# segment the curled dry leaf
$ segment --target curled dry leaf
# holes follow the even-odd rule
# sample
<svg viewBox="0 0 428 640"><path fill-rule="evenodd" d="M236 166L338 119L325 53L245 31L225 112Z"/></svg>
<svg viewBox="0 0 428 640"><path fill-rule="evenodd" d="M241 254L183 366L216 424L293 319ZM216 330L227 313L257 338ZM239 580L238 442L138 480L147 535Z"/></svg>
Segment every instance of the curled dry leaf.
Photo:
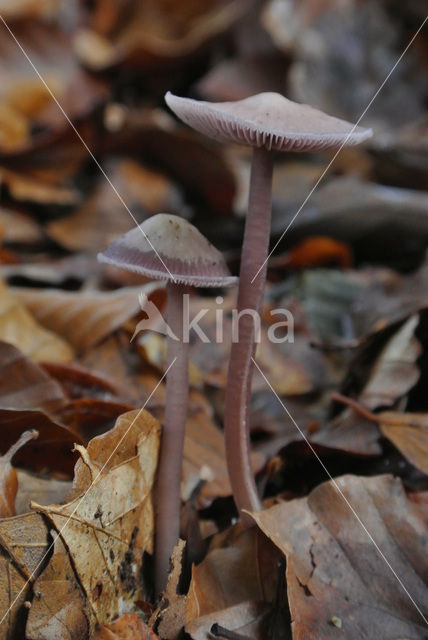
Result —
<svg viewBox="0 0 428 640"><path fill-rule="evenodd" d="M81 457L75 468L74 490L69 502L63 505L32 505L50 520L59 533L68 550L88 604L90 630L94 630L95 624L109 623L120 613L119 608L129 606L140 596L142 588L140 581L143 551L153 552L153 501L152 492L157 461L160 425L147 411L138 410L121 415L112 430L92 440L86 449L78 447Z"/></svg>
<svg viewBox="0 0 428 640"><path fill-rule="evenodd" d="M38 435L37 431L28 431L23 433L19 439L4 455L0 457L0 518L7 518L15 515L15 501L18 489L18 478L16 470L11 466L11 461L16 452L23 446L32 439L36 439Z"/></svg>
<svg viewBox="0 0 428 640"><path fill-rule="evenodd" d="M371 540L331 481L319 486L306 498L279 504L263 511L251 514L261 529L287 557L287 587L294 640L312 638L330 640L339 620L343 636L350 640L366 637L388 640L392 638L420 638L426 633L426 625L414 604L424 613L428 599L428 587L423 577L428 574L426 525L428 513L426 503L417 504L408 500L400 480L389 476L365 478L348 475L338 478L336 482L405 587L401 586Z"/></svg>
<svg viewBox="0 0 428 640"><path fill-rule="evenodd" d="M23 354L37 361L48 360L56 362L68 362L73 359L73 351L67 342L52 332L42 327L33 317L27 309L14 298L4 283L0 280L0 339L18 347Z"/></svg>
<svg viewBox="0 0 428 640"><path fill-rule="evenodd" d="M140 308L139 299L139 294L145 293L149 298L163 287L157 283L151 283L138 287L123 288L112 292L89 291L83 292L66 292L62 290L52 290L28 288L13 288L13 294L37 319L43 326L53 331L64 338L78 353L82 353L108 336L139 312ZM52 358L45 357L46 362Z"/></svg>
<svg viewBox="0 0 428 640"><path fill-rule="evenodd" d="M29 513L24 515L0 520L0 619L2 623L0 627L0 640L9 640L13 638L24 637L24 624L27 610L24 606L25 601L31 597L33 580L41 569L45 554L48 548L48 531L42 517L38 514Z"/></svg>
<svg viewBox="0 0 428 640"><path fill-rule="evenodd" d="M99 630L95 633L93 640L160 640L158 636L134 613L126 613L110 624L102 625Z"/></svg>
<svg viewBox="0 0 428 640"><path fill-rule="evenodd" d="M377 408L389 406L408 393L418 380L420 375L417 360L421 352L421 346L414 334L419 322L419 314L409 317L387 341L368 373L368 379L357 399L362 405L372 410ZM378 442L379 434L377 426L347 408L344 412L331 422L328 428L315 435L314 441L325 445L338 447L356 452L372 454L379 453L380 449ZM360 351L363 356L365 351L364 345Z"/></svg>

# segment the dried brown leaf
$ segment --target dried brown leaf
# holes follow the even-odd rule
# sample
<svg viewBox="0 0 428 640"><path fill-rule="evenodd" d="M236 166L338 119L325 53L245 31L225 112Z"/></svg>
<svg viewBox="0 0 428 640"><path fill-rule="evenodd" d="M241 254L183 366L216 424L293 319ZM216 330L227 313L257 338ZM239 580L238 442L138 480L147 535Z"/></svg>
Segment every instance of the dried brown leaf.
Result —
<svg viewBox="0 0 428 640"><path fill-rule="evenodd" d="M31 596L33 579L42 568L41 564L48 546L48 530L41 516L34 513L29 513L24 515L0 520L0 619L2 623L0 627L0 640L9 640L13 638L24 637L24 624L26 612L24 605L25 601Z"/></svg>
<svg viewBox="0 0 428 640"><path fill-rule="evenodd" d="M58 383L53 379L38 365L25 356L13 345L0 341L0 407L11 409L39 409L47 412L51 412L63 406L66 402L66 397Z"/></svg>
<svg viewBox="0 0 428 640"><path fill-rule="evenodd" d="M60 290L52 290L28 288L16 288L12 289L14 297L27 308L42 325L64 338L80 354L112 333L128 320L137 314L140 309L139 294L144 293L149 297L161 288L158 283L150 283L141 287L134 287L124 288L111 292L88 291L84 292L68 292Z"/></svg>
<svg viewBox="0 0 428 640"><path fill-rule="evenodd" d="M410 462L424 473L428 475L428 414L420 414L389 412L382 412L376 415L381 430L384 436L390 440L405 457Z"/></svg>
<svg viewBox="0 0 428 640"><path fill-rule="evenodd" d="M85 640L88 636L88 615L83 594L66 549L60 537L53 531L54 543L54 550L47 566L34 583L34 596L29 613L25 631L27 640L56 640L60 638L64 640Z"/></svg>
<svg viewBox="0 0 428 640"><path fill-rule="evenodd" d="M409 502L400 481L389 476L368 477L344 476L336 480L338 485L401 581L408 593L403 588L331 481L318 486L307 498L293 500L253 514L253 518L262 530L287 557L287 588L294 640L313 638L330 640L340 624L343 636L350 640L366 637L388 640L392 638L420 638L426 631L426 625L410 598L409 593L422 612L427 610L428 588L424 578L427 574L427 505Z"/></svg>
<svg viewBox="0 0 428 640"><path fill-rule="evenodd" d="M145 411L140 410L124 414L118 419L114 429L92 440L86 449L78 447L81 458L75 468L74 490L69 502L64 505L36 506L37 510L46 515L59 532L68 551L87 600L90 611L90 629L97 624L110 623L119 613L119 607L130 605L141 593L140 573L143 551L153 552L153 502L152 491L156 467L159 442L159 423Z"/></svg>
<svg viewBox="0 0 428 640"><path fill-rule="evenodd" d="M37 361L50 360L57 362L67 362L73 359L73 352L71 347L62 339L52 332L45 329L37 322L26 308L16 300L4 284L0 280L0 339L18 347L23 354Z"/></svg>

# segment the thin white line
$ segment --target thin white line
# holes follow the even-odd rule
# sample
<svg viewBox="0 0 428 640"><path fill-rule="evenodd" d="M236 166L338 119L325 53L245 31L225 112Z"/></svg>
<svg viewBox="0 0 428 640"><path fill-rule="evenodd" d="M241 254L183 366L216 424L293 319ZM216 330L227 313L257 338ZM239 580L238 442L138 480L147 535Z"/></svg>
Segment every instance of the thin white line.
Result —
<svg viewBox="0 0 428 640"><path fill-rule="evenodd" d="M48 85L32 61L27 53L10 28L4 19L0 14L0 19L15 42L48 92L82 144L112 189L119 200L141 232L143 236L149 244L173 281L176 282L176 280L167 267L156 249L151 242L144 230L139 226L138 222L113 183L77 129Z"/></svg>
<svg viewBox="0 0 428 640"><path fill-rule="evenodd" d="M331 160L320 176L311 190L289 223L284 231L251 281L253 283L270 258L306 204L345 145L349 138L355 130L393 73L424 26L428 19L427 15L422 23L390 71L354 125L342 144L336 152Z"/></svg>
<svg viewBox="0 0 428 640"><path fill-rule="evenodd" d="M290 419L316 458L331 481L333 485L345 502L373 544L375 548L390 570L428 627L428 621L423 613L407 589L374 539L341 489L326 467L322 460L317 453L284 404L257 363L254 358L251 359Z"/></svg>
<svg viewBox="0 0 428 640"><path fill-rule="evenodd" d="M6 618L13 607L27 586L35 577L36 573L55 544L55 543L64 531L71 519L86 497L88 493L94 485L104 470L106 466L120 445L126 437L155 392L175 362L176 358L174 358L148 397L127 429L119 440L111 453L100 470L71 513L68 517L65 523L59 531L54 539L51 543L41 559L30 575L30 576L12 602L0 621L0 626Z"/></svg>

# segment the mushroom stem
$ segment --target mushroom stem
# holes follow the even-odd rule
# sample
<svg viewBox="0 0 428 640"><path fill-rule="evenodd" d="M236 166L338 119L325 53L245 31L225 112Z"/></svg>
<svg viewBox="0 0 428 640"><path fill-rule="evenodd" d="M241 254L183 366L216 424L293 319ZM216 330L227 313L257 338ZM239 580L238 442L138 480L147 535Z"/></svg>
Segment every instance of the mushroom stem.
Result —
<svg viewBox="0 0 428 640"><path fill-rule="evenodd" d="M174 546L178 543L180 522L180 493L185 427L187 416L189 387L188 380L188 343L183 341L183 301L187 286L171 282L167 284L168 295L167 312L168 326L178 340L168 335L167 342L167 366L172 365L167 375L166 388L167 400L162 433L159 465L157 475L156 541L155 566L155 588L157 596L165 589L170 567L170 559Z"/></svg>
<svg viewBox="0 0 428 640"><path fill-rule="evenodd" d="M253 365L252 360L255 350L255 320L252 314L260 312L266 276L266 264L261 270L254 282L251 281L268 256L270 229L273 153L263 148L254 148L253 155L248 209L241 260L238 300L238 341L233 342L230 356L225 404L225 440L227 463L234 498L244 526L251 526L252 521L242 510L259 510L261 506L252 471L250 455L249 414Z"/></svg>

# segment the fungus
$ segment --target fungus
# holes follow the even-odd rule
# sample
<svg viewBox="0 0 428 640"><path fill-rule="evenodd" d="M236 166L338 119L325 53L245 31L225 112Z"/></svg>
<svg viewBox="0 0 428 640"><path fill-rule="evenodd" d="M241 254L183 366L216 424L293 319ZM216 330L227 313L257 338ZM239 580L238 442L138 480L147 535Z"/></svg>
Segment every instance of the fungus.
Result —
<svg viewBox="0 0 428 640"><path fill-rule="evenodd" d="M238 279L231 276L220 252L192 225L183 218L167 214L157 214L117 239L98 257L100 261L138 273L150 278L167 281L168 300L167 305L167 378L166 387L167 397L161 443L160 459L157 477L156 540L155 559L155 587L157 595L164 589L169 571L170 556L179 536L180 494L183 449L188 400L188 342L183 333L183 300L188 286L203 287L220 287L233 286Z"/></svg>
<svg viewBox="0 0 428 640"><path fill-rule="evenodd" d="M249 409L255 340L255 330L252 312L260 312L266 275L266 266L269 246L273 160L273 151L318 151L359 144L372 135L372 131L330 116L307 105L295 103L276 93L263 93L235 102L212 103L183 98L167 93L165 99L172 111L183 121L201 133L222 142L232 142L253 147L249 202L242 250L238 297L239 329L239 341L232 344L225 401L225 439L227 462L234 498L245 527L252 522L241 510L259 510L261 506L250 464Z"/></svg>

